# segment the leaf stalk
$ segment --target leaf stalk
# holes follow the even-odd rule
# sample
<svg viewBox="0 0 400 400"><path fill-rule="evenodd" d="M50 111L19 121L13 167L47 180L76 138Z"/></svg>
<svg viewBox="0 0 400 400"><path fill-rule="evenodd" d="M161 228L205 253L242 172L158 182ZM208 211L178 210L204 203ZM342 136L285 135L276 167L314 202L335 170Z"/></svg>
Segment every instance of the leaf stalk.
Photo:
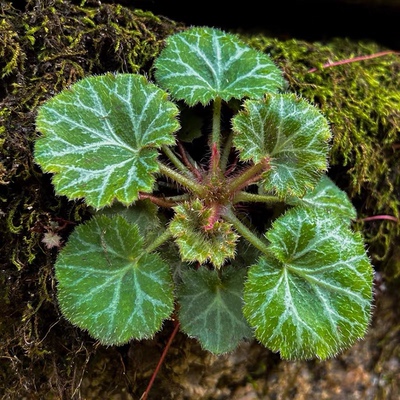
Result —
<svg viewBox="0 0 400 400"><path fill-rule="evenodd" d="M239 175L229 181L227 191L233 193L234 193L244 188L250 184L255 182L262 178L261 173L265 171L269 166L269 162L266 166L268 159L266 159L259 163L253 165L249 167Z"/></svg>
<svg viewBox="0 0 400 400"><path fill-rule="evenodd" d="M159 236L150 244L149 244L145 250L146 253L150 253L152 252L167 241L172 237L172 234L169 229L167 229Z"/></svg>
<svg viewBox="0 0 400 400"><path fill-rule="evenodd" d="M240 221L234 213L231 208L227 208L223 213L221 213L222 217L227 221L233 225L234 227L246 240L263 253L267 255L271 255L267 243L257 236L246 226Z"/></svg>
<svg viewBox="0 0 400 400"><path fill-rule="evenodd" d="M205 193L205 188L193 180L183 175L177 171L169 167L160 161L158 161L159 171L166 176L190 190L194 193L201 197L203 197Z"/></svg>

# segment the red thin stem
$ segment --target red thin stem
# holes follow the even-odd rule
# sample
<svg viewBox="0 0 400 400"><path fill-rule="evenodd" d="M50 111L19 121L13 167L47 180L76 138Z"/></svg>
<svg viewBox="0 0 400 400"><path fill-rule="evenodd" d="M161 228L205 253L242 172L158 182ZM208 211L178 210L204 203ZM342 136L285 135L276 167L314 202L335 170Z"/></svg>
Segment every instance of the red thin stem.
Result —
<svg viewBox="0 0 400 400"><path fill-rule="evenodd" d="M216 178L218 176L220 161L220 152L216 143L212 143L211 149L210 164L210 169L212 178Z"/></svg>
<svg viewBox="0 0 400 400"><path fill-rule="evenodd" d="M186 154L186 152L183 146L180 142L176 143L178 144L179 151L181 155L182 159L183 162L196 177L199 181L202 181L202 175L198 169L190 162Z"/></svg>
<svg viewBox="0 0 400 400"><path fill-rule="evenodd" d="M376 216L372 216L360 219L360 221L366 222L365 221L383 220L388 220L396 222L399 222L398 218L395 217L390 215L374 215Z"/></svg>
<svg viewBox="0 0 400 400"><path fill-rule="evenodd" d="M229 174L233 172L236 168L238 163L238 157L235 157L235 158L228 169L225 172L225 176L229 176Z"/></svg>
<svg viewBox="0 0 400 400"><path fill-rule="evenodd" d="M147 400L148 395L152 387L156 377L162 365L174 338L179 330L180 324L179 322L175 322L175 326L173 331L170 336L166 345L163 350L162 354L154 371L149 382L147 387L145 391L142 395L140 399L141 400Z"/></svg>
<svg viewBox="0 0 400 400"><path fill-rule="evenodd" d="M391 54L400 54L399 52L393 51L385 51L377 53L370 55L366 55L338 61L334 62L330 62L323 64L322 68L329 68L335 66L342 65L355 62L362 61L366 60L380 57ZM308 72L308 73L312 73L317 71L319 69L317 68L311 68Z"/></svg>
<svg viewBox="0 0 400 400"><path fill-rule="evenodd" d="M175 206L176 204L173 202L168 201L150 194L141 192L139 194L139 200L148 199L155 204L161 207L166 208L171 208Z"/></svg>

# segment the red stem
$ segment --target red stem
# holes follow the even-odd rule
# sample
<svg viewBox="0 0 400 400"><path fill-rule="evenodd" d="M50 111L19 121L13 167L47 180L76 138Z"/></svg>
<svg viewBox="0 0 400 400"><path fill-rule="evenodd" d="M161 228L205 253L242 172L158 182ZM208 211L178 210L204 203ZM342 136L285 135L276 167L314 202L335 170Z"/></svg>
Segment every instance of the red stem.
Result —
<svg viewBox="0 0 400 400"><path fill-rule="evenodd" d="M157 375L172 343L172 342L176 335L178 331L180 326L179 322L175 322L175 326L173 331L170 336L166 345L163 350L162 354L154 371L149 382L147 387L145 391L142 395L140 399L141 400L146 400Z"/></svg>
<svg viewBox="0 0 400 400"><path fill-rule="evenodd" d="M216 177L219 170L220 157L220 153L216 143L212 143L210 161L210 167L211 173L213 177Z"/></svg>
<svg viewBox="0 0 400 400"><path fill-rule="evenodd" d="M393 51L384 51L382 52L377 53L370 55L368 55L360 56L335 62L330 62L323 64L322 68L329 68L335 66L351 63L380 57L391 54L400 54L399 52ZM312 73L317 71L319 69L317 68L311 68L308 72L308 73Z"/></svg>
<svg viewBox="0 0 400 400"><path fill-rule="evenodd" d="M147 193L140 192L139 195L139 200L148 199L155 204L161 207L166 208L171 208L175 206L176 204L173 202L171 202Z"/></svg>
<svg viewBox="0 0 400 400"><path fill-rule="evenodd" d="M191 163L187 157L186 152L183 146L180 142L177 142L178 146L183 162L196 177L201 183L203 176L202 175L198 169Z"/></svg>
<svg viewBox="0 0 400 400"><path fill-rule="evenodd" d="M388 220L396 222L399 222L397 218L393 216L389 215L374 215L376 216L372 216L360 219L360 221L366 222L364 221L382 220Z"/></svg>
<svg viewBox="0 0 400 400"><path fill-rule="evenodd" d="M238 163L238 157L235 157L235 158L228 169L225 172L225 176L229 176L229 174L233 172L236 168Z"/></svg>

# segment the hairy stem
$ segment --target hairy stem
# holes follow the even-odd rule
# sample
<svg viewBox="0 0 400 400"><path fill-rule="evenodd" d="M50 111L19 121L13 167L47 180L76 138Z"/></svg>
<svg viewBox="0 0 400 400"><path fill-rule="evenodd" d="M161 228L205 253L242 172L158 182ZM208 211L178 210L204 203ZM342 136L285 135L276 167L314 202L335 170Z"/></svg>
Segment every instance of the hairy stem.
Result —
<svg viewBox="0 0 400 400"><path fill-rule="evenodd" d="M268 243L260 238L254 233L237 218L231 208L227 209L221 214L223 218L234 226L234 227L246 240L263 253L269 255L270 253L268 247Z"/></svg>
<svg viewBox="0 0 400 400"><path fill-rule="evenodd" d="M211 182L219 181L220 177L220 141L221 131L220 133L221 125L221 106L222 102L221 98L217 97L214 101L213 106L213 117L211 137L209 140L209 144L211 152L209 163L209 178Z"/></svg>
<svg viewBox="0 0 400 400"><path fill-rule="evenodd" d="M242 189L247 186L251 183L253 183L261 178L261 173L267 169L266 160L251 166L234 178L228 183L228 188L227 188L229 192L234 193Z"/></svg>
<svg viewBox="0 0 400 400"><path fill-rule="evenodd" d="M144 199L148 199L153 203L161 207L166 208L170 208L176 205L174 202L161 198L158 197L148 193L140 192L139 194L139 198L140 200Z"/></svg>
<svg viewBox="0 0 400 400"><path fill-rule="evenodd" d="M221 170L224 171L226 170L230 153L232 148L233 138L233 132L230 132L223 146L224 146L222 151L221 158L220 162Z"/></svg>
<svg viewBox="0 0 400 400"><path fill-rule="evenodd" d="M213 123L212 128L211 147L215 144L217 148L219 152L220 146L220 139L221 117L221 108L222 102L221 98L217 97L214 101L213 108Z"/></svg>
<svg viewBox="0 0 400 400"><path fill-rule="evenodd" d="M178 170L184 173L185 175L192 176L191 172L189 170L179 159L171 149L167 146L163 145L162 149L164 153L170 160Z"/></svg>
<svg viewBox="0 0 400 400"><path fill-rule="evenodd" d="M201 197L203 197L205 191L204 187L193 180L183 175L177 171L170 168L164 164L160 161L158 161L159 169L161 173L170 178L176 182L190 190L194 193Z"/></svg>
<svg viewBox="0 0 400 400"><path fill-rule="evenodd" d="M172 237L172 234L169 229L166 229L163 233L156 238L151 244L149 244L145 250L146 253L150 253L152 252L167 241Z"/></svg>
<svg viewBox="0 0 400 400"><path fill-rule="evenodd" d="M281 201L277 196L272 196L274 195L269 196L250 193L243 191L241 191L235 195L233 199L233 203L244 202L257 202L271 204L275 204Z"/></svg>
<svg viewBox="0 0 400 400"><path fill-rule="evenodd" d="M192 173L198 180L198 181L202 181L203 177L200 171L196 168L192 159L188 155L180 142L178 142L178 147L182 158L184 163Z"/></svg>

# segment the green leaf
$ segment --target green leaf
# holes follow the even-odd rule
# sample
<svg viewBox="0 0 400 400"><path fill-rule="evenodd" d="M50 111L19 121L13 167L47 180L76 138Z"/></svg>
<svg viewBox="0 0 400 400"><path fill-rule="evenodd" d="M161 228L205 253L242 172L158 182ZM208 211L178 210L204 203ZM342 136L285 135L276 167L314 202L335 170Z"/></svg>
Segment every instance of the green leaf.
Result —
<svg viewBox="0 0 400 400"><path fill-rule="evenodd" d="M251 326L255 328L255 336L267 347L274 351L280 351L282 358L293 359L327 358L348 347L364 335L369 324L371 309L373 272L360 235L351 231L346 224L329 212L320 212L310 209L293 208L277 219L266 236L270 243L271 255L263 255L257 263L250 268L244 291L244 314Z"/></svg>
<svg viewBox="0 0 400 400"><path fill-rule="evenodd" d="M243 339L252 337L253 333L243 316L242 310L243 304L242 296L243 292L243 283L245 279L246 269L239 269L231 267L224 268L221 275L215 270L208 270L205 266L197 270L186 270L182 275L182 283L178 286L179 318L181 328L187 335L198 339L203 348L215 354L220 354L233 351Z"/></svg>
<svg viewBox="0 0 400 400"><path fill-rule="evenodd" d="M128 223L121 215L111 218L103 215L95 217L88 222L77 227L60 253L55 266L58 283L58 298L61 310L65 317L81 328L86 330L105 345L119 345L127 342L133 338L139 339L152 337L161 327L163 320L169 317L173 310L174 302L172 279L168 265L156 254L144 251L140 232L137 225Z"/></svg>
<svg viewBox="0 0 400 400"><path fill-rule="evenodd" d="M95 215L105 215L112 218L114 216L119 215L123 217L131 224L135 224L139 227L142 237L146 235L150 231L155 231L159 234L161 223L157 215L158 207L148 199L140 200L129 206L125 206L121 203L118 202L114 203L109 207L105 207L97 211Z"/></svg>
<svg viewBox="0 0 400 400"><path fill-rule="evenodd" d="M289 205L312 208L324 209L343 219L343 222L349 222L357 217L357 213L355 208L349 199L346 193L339 188L328 176L323 175L316 187L302 198L292 197L287 198L286 201Z"/></svg>
<svg viewBox="0 0 400 400"><path fill-rule="evenodd" d="M166 39L166 45L155 62L155 77L160 86L166 89L178 100L183 100L190 106L200 103L204 105L217 98L228 101L232 98L241 99L245 97L254 98L260 98L267 92L277 92L284 84L281 72L267 55L249 47L236 36L217 29L204 27L195 27L170 36Z"/></svg>
<svg viewBox="0 0 400 400"><path fill-rule="evenodd" d="M218 268L222 266L226 260L235 256L235 249L238 236L233 230L231 224L218 220L210 225L210 217L212 220L212 209L203 206L201 200L194 200L196 201L183 203L174 207L175 215L170 223L169 228L174 237L179 248L182 261L184 261L204 263L210 261ZM207 228L208 224L211 227Z"/></svg>
<svg viewBox="0 0 400 400"><path fill-rule="evenodd" d="M317 108L309 104L306 100L299 98L292 94L285 94L281 95L270 95L263 101L249 100L244 103L244 109L235 116L232 121L235 134L233 144L240 152L239 156L244 161L252 160L254 163L269 162L270 167L264 174L261 184L266 191L275 191L279 197L304 195L307 190L313 189L327 168L327 159L329 148L328 142L331 137L330 129L327 121Z"/></svg>
<svg viewBox="0 0 400 400"><path fill-rule="evenodd" d="M160 236L165 229L162 225L158 215L158 207L148 199L140 200L129 206L125 206L121 203L115 202L109 207L105 207L95 212L96 215L105 215L111 217L119 215L125 218L129 223L138 225L138 227L145 246L149 245L154 242L155 239Z"/></svg>
<svg viewBox="0 0 400 400"><path fill-rule="evenodd" d="M53 181L56 191L72 199L85 197L87 204L99 208L111 204L115 198L127 206L138 198L139 191L151 191L155 180L153 173L158 171L157 160L159 146L175 144L174 132L180 128L176 118L178 108L168 100L167 93L147 81L143 76L131 74L109 74L85 78L46 102L39 110L37 121L37 129L44 135L35 142L35 159L45 172L53 173Z"/></svg>

